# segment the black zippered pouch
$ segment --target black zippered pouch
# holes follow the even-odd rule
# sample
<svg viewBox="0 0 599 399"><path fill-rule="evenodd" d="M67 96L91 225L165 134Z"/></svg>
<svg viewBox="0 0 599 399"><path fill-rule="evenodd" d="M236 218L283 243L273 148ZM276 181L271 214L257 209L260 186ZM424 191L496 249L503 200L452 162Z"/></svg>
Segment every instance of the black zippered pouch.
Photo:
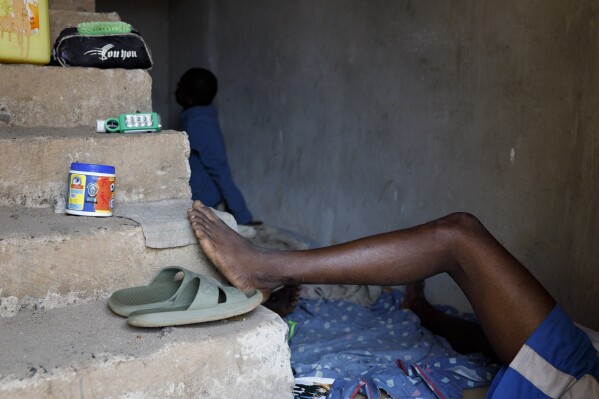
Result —
<svg viewBox="0 0 599 399"><path fill-rule="evenodd" d="M129 33L108 34L100 35L83 35L79 34L76 27L70 27L62 30L53 47L51 65L90 67L100 68L151 69L153 63L150 50L137 30L133 30Z"/></svg>

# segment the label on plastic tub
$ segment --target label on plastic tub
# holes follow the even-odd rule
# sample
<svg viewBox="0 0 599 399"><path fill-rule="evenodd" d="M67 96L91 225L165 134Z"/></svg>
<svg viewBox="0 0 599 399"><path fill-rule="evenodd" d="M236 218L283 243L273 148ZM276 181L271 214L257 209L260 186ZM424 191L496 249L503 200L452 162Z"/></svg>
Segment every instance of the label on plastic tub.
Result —
<svg viewBox="0 0 599 399"><path fill-rule="evenodd" d="M67 209L73 210L77 210L81 211L84 209L85 195L86 180L86 176L81 174L70 174L69 179L69 196L67 204Z"/></svg>
<svg viewBox="0 0 599 399"><path fill-rule="evenodd" d="M73 163L69 175L69 182L66 213L78 215L93 216L112 216L112 212L114 204L113 199L116 178L114 174L114 167L104 165L100 165Z"/></svg>

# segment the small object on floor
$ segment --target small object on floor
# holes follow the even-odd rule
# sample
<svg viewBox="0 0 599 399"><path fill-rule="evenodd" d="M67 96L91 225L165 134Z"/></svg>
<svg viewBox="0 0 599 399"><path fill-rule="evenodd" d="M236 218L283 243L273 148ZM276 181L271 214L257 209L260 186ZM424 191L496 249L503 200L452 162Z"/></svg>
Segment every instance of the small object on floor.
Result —
<svg viewBox="0 0 599 399"><path fill-rule="evenodd" d="M288 339L286 340L290 341L293 337L295 333L295 329L297 325L297 322L288 319L287 322L287 323L289 327Z"/></svg>
<svg viewBox="0 0 599 399"><path fill-rule="evenodd" d="M299 378L296 378L293 389L294 399L325 399L330 391L331 386L334 382L334 379L330 378L308 377L303 377Z"/></svg>
<svg viewBox="0 0 599 399"><path fill-rule="evenodd" d="M159 338L162 339L169 335L170 334L174 331L174 328L172 327L164 327L159 333Z"/></svg>
<svg viewBox="0 0 599 399"><path fill-rule="evenodd" d="M219 320L247 313L259 306L263 297L259 290L243 291L233 287L223 285L216 280L207 276L199 275L194 277L182 290L177 296L172 307L142 310L131 313L127 320L128 324L139 327L158 327L191 324Z"/></svg>
<svg viewBox="0 0 599 399"><path fill-rule="evenodd" d="M193 278L198 276L198 274L178 266L170 266L162 269L157 273L148 285L122 289L113 293L109 299L108 305L112 311L119 315L126 317L131 313L140 310L160 308L168 308L173 306L177 297Z"/></svg>

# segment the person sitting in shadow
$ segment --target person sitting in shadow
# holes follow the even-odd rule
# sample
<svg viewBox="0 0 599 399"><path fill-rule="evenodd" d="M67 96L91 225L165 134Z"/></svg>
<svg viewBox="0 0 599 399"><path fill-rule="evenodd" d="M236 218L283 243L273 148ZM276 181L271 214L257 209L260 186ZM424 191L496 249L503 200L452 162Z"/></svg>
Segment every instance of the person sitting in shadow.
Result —
<svg viewBox="0 0 599 399"><path fill-rule="evenodd" d="M253 227L262 223L254 220L243 196L233 179L227 158L224 140L213 101L218 91L218 84L216 76L208 70L203 68L191 68L184 73L179 80L175 94L176 102L184 108L179 116L180 128L188 134L190 149L189 161L191 172L190 184L193 200L200 200L208 206L231 213L238 224L240 233L245 237L253 237L256 233Z"/></svg>
<svg viewBox="0 0 599 399"><path fill-rule="evenodd" d="M243 195L233 180L226 154L226 148L215 108L213 102L218 90L217 77L210 71L203 68L191 68L180 77L175 94L176 102L184 108L179 116L181 129L187 132L191 149L189 159L191 174L190 183L193 200L198 200L210 207L231 213L238 224L239 233L246 238L253 238L257 233L255 227L263 224L259 221L255 221L245 202ZM281 316L285 316L292 311L299 298L300 286L283 286L271 296L264 305Z"/></svg>

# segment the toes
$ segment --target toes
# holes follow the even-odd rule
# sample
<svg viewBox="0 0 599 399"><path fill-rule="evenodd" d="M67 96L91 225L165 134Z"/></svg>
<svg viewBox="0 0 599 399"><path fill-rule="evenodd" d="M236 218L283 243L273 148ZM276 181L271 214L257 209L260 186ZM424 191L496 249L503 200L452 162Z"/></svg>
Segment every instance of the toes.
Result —
<svg viewBox="0 0 599 399"><path fill-rule="evenodd" d="M200 213L200 212L194 209L189 209L188 212L188 216L193 219L198 217L203 214Z"/></svg>
<svg viewBox="0 0 599 399"><path fill-rule="evenodd" d="M195 201L191 209L188 209L188 214L190 217L195 216L195 217L200 216L204 216L208 220L215 222L216 221L220 221L220 218L217 217L211 208L205 206L199 201Z"/></svg>
<svg viewBox="0 0 599 399"><path fill-rule="evenodd" d="M192 224L192 227L196 236L199 240L203 240L211 238L210 237L207 231L197 224Z"/></svg>
<svg viewBox="0 0 599 399"><path fill-rule="evenodd" d="M200 200L195 200L192 205L192 208L195 209L200 209L205 206L204 205Z"/></svg>
<svg viewBox="0 0 599 399"><path fill-rule="evenodd" d="M201 223L205 226L211 224L211 219L210 221L209 216L202 212L197 210L192 210L188 212L188 213L190 220L193 223Z"/></svg>
<svg viewBox="0 0 599 399"><path fill-rule="evenodd" d="M213 222L222 222L222 220L217 216L216 215L211 208L207 207L205 207L200 210L200 211L207 219Z"/></svg>
<svg viewBox="0 0 599 399"><path fill-rule="evenodd" d="M188 212L189 212L196 215L201 214L209 217L212 216L216 217L213 212L211 208L204 205L201 201L197 200L193 202L192 207Z"/></svg>

